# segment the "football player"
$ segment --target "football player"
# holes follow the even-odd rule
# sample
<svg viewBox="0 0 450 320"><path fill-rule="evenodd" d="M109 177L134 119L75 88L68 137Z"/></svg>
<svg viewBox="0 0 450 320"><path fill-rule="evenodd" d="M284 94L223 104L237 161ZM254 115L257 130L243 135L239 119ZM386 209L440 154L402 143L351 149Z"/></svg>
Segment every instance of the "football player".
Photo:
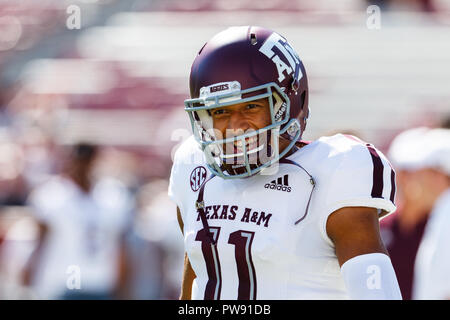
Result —
<svg viewBox="0 0 450 320"><path fill-rule="evenodd" d="M428 207L432 208L416 256L414 268L413 298L421 300L450 300L450 284L447 273L450 268L450 251L448 247L450 239L450 129L437 128L428 130L419 141L421 147L421 157L417 175L423 187L421 198Z"/></svg>
<svg viewBox="0 0 450 320"><path fill-rule="evenodd" d="M229 28L217 34L201 48L192 65L190 77L190 99L184 101L194 135L182 144L175 154L168 193L178 206L178 219L184 236L185 262L180 299L402 299L391 261L379 235L379 219L395 210L395 174L385 156L373 146L354 137L339 134L309 143L301 140L309 114L307 74L299 56L284 37L273 31L262 27L243 26Z"/></svg>

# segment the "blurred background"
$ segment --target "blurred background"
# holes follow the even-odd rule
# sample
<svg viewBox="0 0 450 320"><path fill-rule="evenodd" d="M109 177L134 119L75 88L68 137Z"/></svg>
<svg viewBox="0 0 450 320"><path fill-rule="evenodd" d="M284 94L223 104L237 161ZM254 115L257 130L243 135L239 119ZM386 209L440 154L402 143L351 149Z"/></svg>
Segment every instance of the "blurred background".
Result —
<svg viewBox="0 0 450 320"><path fill-rule="evenodd" d="M176 220L175 206L167 197L168 179L175 150L191 133L188 118L183 109L183 100L189 97L188 78L192 61L203 44L216 33L232 25L261 25L275 30L286 37L302 58L309 76L311 116L304 139L311 140L338 132L353 133L387 153L392 139L404 130L419 126L436 127L449 126L450 104L450 0L340 0L261 0L257 1L239 0L0 0L0 299L41 299L78 298L60 290L57 279L66 279L66 288L85 288L84 298L103 299L177 299L180 289L183 259L183 239ZM410 256L401 259L410 267L416 250L412 247ZM387 242L393 239L388 225L385 233ZM378 16L371 5L381 9ZM92 286L82 287L91 278ZM80 276L78 271L93 270ZM72 265L71 260L85 262ZM92 214L76 214L77 210Z"/></svg>

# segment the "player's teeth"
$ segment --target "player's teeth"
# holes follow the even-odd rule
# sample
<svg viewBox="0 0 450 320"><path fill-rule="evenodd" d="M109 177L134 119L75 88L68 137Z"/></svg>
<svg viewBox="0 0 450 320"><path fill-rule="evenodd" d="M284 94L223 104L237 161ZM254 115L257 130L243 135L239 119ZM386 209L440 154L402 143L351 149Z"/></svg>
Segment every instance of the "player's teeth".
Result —
<svg viewBox="0 0 450 320"><path fill-rule="evenodd" d="M248 139L247 144L250 145L256 143L256 141L255 137L252 137Z"/></svg>
<svg viewBox="0 0 450 320"><path fill-rule="evenodd" d="M249 145L250 145L257 142L257 138L255 137L251 137L246 139L246 144ZM238 147L242 147L243 145L243 141L241 140L238 140L234 141L234 146Z"/></svg>

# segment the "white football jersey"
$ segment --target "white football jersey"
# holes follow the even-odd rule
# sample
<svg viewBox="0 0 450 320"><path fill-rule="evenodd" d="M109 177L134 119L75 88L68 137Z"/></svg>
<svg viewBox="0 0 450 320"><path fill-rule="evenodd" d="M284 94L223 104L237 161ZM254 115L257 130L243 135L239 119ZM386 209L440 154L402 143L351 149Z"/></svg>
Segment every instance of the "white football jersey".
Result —
<svg viewBox="0 0 450 320"><path fill-rule="evenodd" d="M60 299L64 292L68 290L82 290L79 292L108 292L114 289L117 280L118 260L120 241L121 236L128 226L131 217L132 199L130 195L121 183L113 179L103 179L97 183L89 194L84 193L76 184L69 179L61 176L56 176L35 189L29 197L28 202L37 220L47 225L49 230L43 245L42 255L36 273L34 287L40 299Z"/></svg>
<svg viewBox="0 0 450 320"><path fill-rule="evenodd" d="M435 203L426 226L424 232L415 260L413 295L413 300L439 300L450 299L450 281L448 281L448 272L450 269L450 251L448 248L450 241L450 189L447 189L438 199Z"/></svg>
<svg viewBox="0 0 450 320"><path fill-rule="evenodd" d="M262 173L244 179L223 179L212 175L207 168L203 154L193 137L184 142L176 152L170 180L169 195L180 209L184 225L184 240L185 248L196 277L193 284L192 299L344 299L348 298L333 244L326 231L327 217L341 207L363 206L381 209L379 215L393 212L396 208L394 204L395 188L395 173L385 156L371 145L365 143L354 137L338 134L330 137L323 137L303 147L279 163L278 170L270 175ZM203 192L204 210L206 218L204 222L196 208L199 192ZM217 245L212 245L205 230L208 226Z"/></svg>

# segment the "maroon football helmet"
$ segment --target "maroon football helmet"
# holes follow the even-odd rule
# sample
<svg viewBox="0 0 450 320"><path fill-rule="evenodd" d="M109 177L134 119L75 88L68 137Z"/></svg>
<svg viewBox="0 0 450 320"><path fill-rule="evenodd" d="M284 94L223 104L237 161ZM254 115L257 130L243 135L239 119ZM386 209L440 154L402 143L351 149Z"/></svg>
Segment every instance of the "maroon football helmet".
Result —
<svg viewBox="0 0 450 320"><path fill-rule="evenodd" d="M190 77L190 91L191 99L185 100L185 109L189 114L194 134L206 155L209 169L215 174L225 178L238 178L250 176L275 163L288 152L301 137L309 114L308 101L308 83L305 69L298 55L285 39L277 33L266 28L251 26L240 26L229 28L217 34L201 48L192 65ZM213 109L226 107L233 104L250 102L259 99L268 99L272 124L258 130L231 137L221 137L214 128L211 113ZM290 145L279 153L278 146L280 136L290 141ZM233 143L240 147L229 150L225 148L227 143Z"/></svg>

